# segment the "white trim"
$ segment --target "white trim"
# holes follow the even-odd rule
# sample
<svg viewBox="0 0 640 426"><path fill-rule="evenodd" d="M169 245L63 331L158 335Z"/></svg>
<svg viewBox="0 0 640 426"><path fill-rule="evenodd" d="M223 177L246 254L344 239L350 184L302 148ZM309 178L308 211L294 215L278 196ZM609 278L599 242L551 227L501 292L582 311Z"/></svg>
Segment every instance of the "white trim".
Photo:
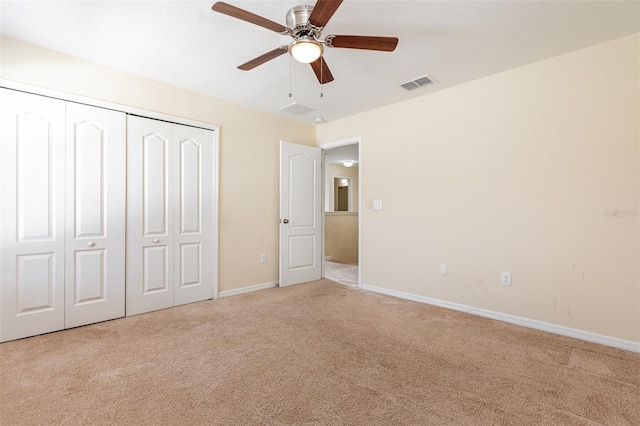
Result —
<svg viewBox="0 0 640 426"><path fill-rule="evenodd" d="M473 307L469 306L427 297L369 285L363 285L363 290L369 291L395 297L450 309L505 322L530 328L586 341L640 353L640 342L636 342L612 337L557 325L550 323L498 312Z"/></svg>
<svg viewBox="0 0 640 426"><path fill-rule="evenodd" d="M213 299L217 299L219 296L218 288L219 268L219 216L220 218L219 203L220 175L220 160L219 156L220 152L220 144L219 131L215 130L214 133L214 152L215 158L214 165L214 173L213 202L214 213L213 234L214 241L213 254L214 269L213 294Z"/></svg>
<svg viewBox="0 0 640 426"><path fill-rule="evenodd" d="M354 144L358 144L358 152L359 156L358 161L358 182L359 186L358 191L358 199L359 203L358 208L358 288L363 290L363 283L362 279L363 271L363 234L362 227L363 205L363 169L362 165L363 153L363 145L361 136L357 136L337 141L325 143L318 146L320 148L324 151L330 149ZM324 255L324 214L323 217L323 245L322 249ZM323 157L323 183L324 181L324 167L325 163ZM323 204L324 202L324 195L323 193ZM323 189L325 185L323 184Z"/></svg>
<svg viewBox="0 0 640 426"><path fill-rule="evenodd" d="M359 200L358 215L358 288L362 290L363 286L363 235L362 219L364 213L363 208L364 204L363 197L363 189L364 185L363 180L363 169L362 165L363 161L363 148L362 137L358 137L359 163L358 169L359 189L359 194L358 202Z"/></svg>
<svg viewBox="0 0 640 426"><path fill-rule="evenodd" d="M277 281L273 281L275 282L270 282L249 286L237 289L223 291L218 293L218 298L222 298L227 297L263 290L277 287L278 283Z"/></svg>
<svg viewBox="0 0 640 426"><path fill-rule="evenodd" d="M219 126L212 124L193 120L138 108L95 99L73 94L58 91L4 79L0 79L0 87L9 89L62 100L92 106L123 112L128 114L170 122L210 130L219 131Z"/></svg>
<svg viewBox="0 0 640 426"><path fill-rule="evenodd" d="M361 142L361 138L362 137L358 136L337 141L325 143L320 145L318 145L318 147L324 150L350 145L359 143Z"/></svg>
<svg viewBox="0 0 640 426"><path fill-rule="evenodd" d="M324 260L328 260L326 254L326 212L326 203L327 203L325 191L326 189L326 151L321 148L321 179L322 183L321 188L321 203L322 207L321 224L321 279L325 277Z"/></svg>

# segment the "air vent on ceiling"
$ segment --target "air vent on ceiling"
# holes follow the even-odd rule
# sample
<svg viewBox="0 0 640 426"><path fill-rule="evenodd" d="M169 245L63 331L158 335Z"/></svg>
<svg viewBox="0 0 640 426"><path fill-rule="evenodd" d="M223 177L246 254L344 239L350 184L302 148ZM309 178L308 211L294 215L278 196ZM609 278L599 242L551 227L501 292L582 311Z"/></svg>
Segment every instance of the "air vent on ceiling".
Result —
<svg viewBox="0 0 640 426"><path fill-rule="evenodd" d="M307 114L312 111L315 111L315 109L301 104L296 103L298 102L294 102L279 109L282 111L301 116Z"/></svg>
<svg viewBox="0 0 640 426"><path fill-rule="evenodd" d="M434 83L435 81L430 76L427 75L420 77L410 81L400 84L400 86L409 91L423 87Z"/></svg>

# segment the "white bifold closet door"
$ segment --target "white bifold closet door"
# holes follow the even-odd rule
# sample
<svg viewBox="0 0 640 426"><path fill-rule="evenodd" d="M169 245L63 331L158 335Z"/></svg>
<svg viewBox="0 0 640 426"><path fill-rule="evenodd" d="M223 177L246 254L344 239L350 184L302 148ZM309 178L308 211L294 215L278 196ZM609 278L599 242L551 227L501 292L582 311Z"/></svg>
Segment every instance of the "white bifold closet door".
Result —
<svg viewBox="0 0 640 426"><path fill-rule="evenodd" d="M65 185L65 103L57 100L2 89L0 103L1 113L0 170L1 184L0 197L2 218L1 223L1 259L0 268L1 300L0 304L1 314L0 340L5 341L57 330L64 329L64 317Z"/></svg>
<svg viewBox="0 0 640 426"><path fill-rule="evenodd" d="M67 102L66 133L66 256L65 295L65 329L124 316L125 312L125 209L126 119L125 113Z"/></svg>
<svg viewBox="0 0 640 426"><path fill-rule="evenodd" d="M124 114L30 94L1 89L0 197L1 201L0 239L0 312L0 342L115 318L124 314L125 122Z"/></svg>
<svg viewBox="0 0 640 426"><path fill-rule="evenodd" d="M128 117L127 173L127 241L126 314L131 315L212 298L214 279L214 136L213 131L133 116Z"/></svg>

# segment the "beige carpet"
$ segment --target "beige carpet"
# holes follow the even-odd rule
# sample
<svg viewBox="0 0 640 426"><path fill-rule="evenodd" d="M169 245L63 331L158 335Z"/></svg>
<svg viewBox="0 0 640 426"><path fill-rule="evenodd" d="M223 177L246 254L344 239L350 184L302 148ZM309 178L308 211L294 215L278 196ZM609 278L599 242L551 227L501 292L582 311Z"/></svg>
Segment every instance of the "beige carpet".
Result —
<svg viewBox="0 0 640 426"><path fill-rule="evenodd" d="M3 426L20 424L253 425L518 425L522 424L611 425L640 425L640 355L430 306L348 288L325 280L286 288L277 288L215 301L208 301L8 343L0 344L1 390L0 422Z"/></svg>

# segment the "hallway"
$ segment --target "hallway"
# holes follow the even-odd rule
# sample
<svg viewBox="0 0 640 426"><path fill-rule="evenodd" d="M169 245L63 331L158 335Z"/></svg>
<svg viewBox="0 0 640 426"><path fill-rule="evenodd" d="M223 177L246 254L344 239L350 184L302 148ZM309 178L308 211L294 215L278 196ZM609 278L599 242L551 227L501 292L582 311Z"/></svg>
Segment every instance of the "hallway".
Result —
<svg viewBox="0 0 640 426"><path fill-rule="evenodd" d="M358 264L351 264L336 262L325 260L324 263L324 278L328 279L353 288L358 288Z"/></svg>

